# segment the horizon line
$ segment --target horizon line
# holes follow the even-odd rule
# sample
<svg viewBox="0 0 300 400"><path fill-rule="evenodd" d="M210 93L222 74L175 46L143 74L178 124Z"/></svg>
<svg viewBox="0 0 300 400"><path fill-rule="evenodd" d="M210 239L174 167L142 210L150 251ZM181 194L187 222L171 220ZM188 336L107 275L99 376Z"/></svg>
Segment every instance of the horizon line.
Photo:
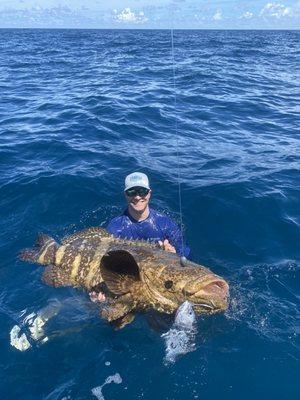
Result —
<svg viewBox="0 0 300 400"><path fill-rule="evenodd" d="M72 27L0 27L0 30L8 29L21 30L29 29L34 30L125 30L134 30L138 31L147 30L192 30L207 31L205 30L214 31L231 31L229 30L236 31L300 31L300 29L296 28L238 28L94 28Z"/></svg>

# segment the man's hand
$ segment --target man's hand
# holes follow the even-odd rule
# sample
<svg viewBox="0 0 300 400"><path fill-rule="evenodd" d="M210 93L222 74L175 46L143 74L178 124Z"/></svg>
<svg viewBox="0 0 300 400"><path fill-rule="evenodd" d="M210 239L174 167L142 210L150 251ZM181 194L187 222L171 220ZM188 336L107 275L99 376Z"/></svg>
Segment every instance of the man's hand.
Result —
<svg viewBox="0 0 300 400"><path fill-rule="evenodd" d="M105 295L101 292L98 293L94 291L93 291L89 293L90 298L92 302L104 302L106 299Z"/></svg>
<svg viewBox="0 0 300 400"><path fill-rule="evenodd" d="M173 253L176 253L175 247L172 246L168 240L168 239L163 240L165 241L158 241L159 246L166 251Z"/></svg>

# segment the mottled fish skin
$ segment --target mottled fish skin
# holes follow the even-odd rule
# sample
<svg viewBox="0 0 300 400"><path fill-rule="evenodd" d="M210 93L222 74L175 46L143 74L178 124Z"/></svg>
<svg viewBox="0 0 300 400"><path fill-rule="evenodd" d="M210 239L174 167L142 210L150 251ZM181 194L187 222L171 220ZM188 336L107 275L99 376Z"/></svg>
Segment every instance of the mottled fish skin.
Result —
<svg viewBox="0 0 300 400"><path fill-rule="evenodd" d="M133 300L137 303L136 307L140 310L145 310L152 308L159 312L171 314L175 312L182 303L187 300L193 300L192 292L199 293L201 289L203 293L201 298L202 306L196 306L195 312L205 314L211 314L218 311L224 311L227 307L228 284L222 279L213 273L207 268L187 260L185 268L181 266L180 259L176 254L157 249L154 252L140 247L136 249L133 244L131 251L134 255L140 270L140 277L142 284L132 285L130 290ZM205 294L205 287L215 283L220 285L220 290L224 290L226 299L221 296L221 300L217 295L214 299L214 303L211 308L211 293Z"/></svg>
<svg viewBox="0 0 300 400"><path fill-rule="evenodd" d="M107 251L110 243L114 239L101 229L93 228L81 232L77 235L75 234L62 240L62 244L57 248L53 263L45 272L42 279L47 283L54 286L67 286L82 287L89 290L103 281L101 276L100 265L102 258Z"/></svg>
<svg viewBox="0 0 300 400"><path fill-rule="evenodd" d="M207 268L187 260L183 268L178 255L162 250L155 244L143 241L122 240L114 237L102 228L90 228L66 237L62 240L60 245L50 237L44 235L40 236L35 248L22 251L20 256L22 260L47 265L43 275L43 282L56 287L65 286L82 287L89 291L104 283L109 300L107 307L102 310L102 316L109 321L116 321L116 326L122 327L133 319L135 311L141 311L153 309L163 313L174 313L185 300L192 301L196 312L209 314L227 309L228 284L221 278L214 274Z"/></svg>
<svg viewBox="0 0 300 400"><path fill-rule="evenodd" d="M24 261L32 262L43 265L48 265L43 275L43 280L50 285L57 287L62 286L80 286L89 289L93 288L103 281L101 276L100 265L103 256L110 250L123 248L129 251L134 246L137 248L144 248L155 249L158 247L148 242L124 240L116 238L109 234L105 229L95 227L84 230L63 238L60 246L52 237L47 237L47 241L40 243L38 240L36 248L30 249L26 249L20 253L20 258Z"/></svg>

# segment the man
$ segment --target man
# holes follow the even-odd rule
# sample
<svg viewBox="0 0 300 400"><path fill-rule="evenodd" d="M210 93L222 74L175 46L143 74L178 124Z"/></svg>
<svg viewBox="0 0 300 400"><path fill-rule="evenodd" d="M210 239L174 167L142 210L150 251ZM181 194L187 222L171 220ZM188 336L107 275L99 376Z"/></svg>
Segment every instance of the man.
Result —
<svg viewBox="0 0 300 400"><path fill-rule="evenodd" d="M170 218L164 214L150 208L149 203L151 196L151 191L148 178L144 173L136 172L126 175L124 192L127 203L127 207L123 214L112 219L109 223L107 227L108 232L119 238L128 239L147 240L158 243L163 249L170 252L177 253L181 256L188 257L190 253L189 247L183 245L183 240L182 233L177 224ZM90 295L91 300L95 302L97 301L101 302L105 301L105 296L103 293L91 292Z"/></svg>
<svg viewBox="0 0 300 400"><path fill-rule="evenodd" d="M182 233L177 224L170 218L164 214L150 208L149 203L151 196L151 191L148 177L143 173L135 172L125 177L125 185L124 192L127 203L127 207L123 214L111 220L107 228L110 233L117 237L128 239L147 240L158 243L164 250L180 254L178 255L188 257L191 251L187 246L183 246Z"/></svg>

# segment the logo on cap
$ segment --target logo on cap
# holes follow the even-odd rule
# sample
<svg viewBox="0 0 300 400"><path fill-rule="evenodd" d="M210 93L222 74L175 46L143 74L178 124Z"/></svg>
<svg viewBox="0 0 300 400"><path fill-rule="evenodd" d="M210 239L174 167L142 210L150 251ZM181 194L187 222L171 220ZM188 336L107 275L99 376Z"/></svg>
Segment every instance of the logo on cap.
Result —
<svg viewBox="0 0 300 400"><path fill-rule="evenodd" d="M138 186L150 189L149 184L149 180L146 174L138 172L134 172L134 173L128 175L125 179L125 187L124 191L125 191L135 186Z"/></svg>

